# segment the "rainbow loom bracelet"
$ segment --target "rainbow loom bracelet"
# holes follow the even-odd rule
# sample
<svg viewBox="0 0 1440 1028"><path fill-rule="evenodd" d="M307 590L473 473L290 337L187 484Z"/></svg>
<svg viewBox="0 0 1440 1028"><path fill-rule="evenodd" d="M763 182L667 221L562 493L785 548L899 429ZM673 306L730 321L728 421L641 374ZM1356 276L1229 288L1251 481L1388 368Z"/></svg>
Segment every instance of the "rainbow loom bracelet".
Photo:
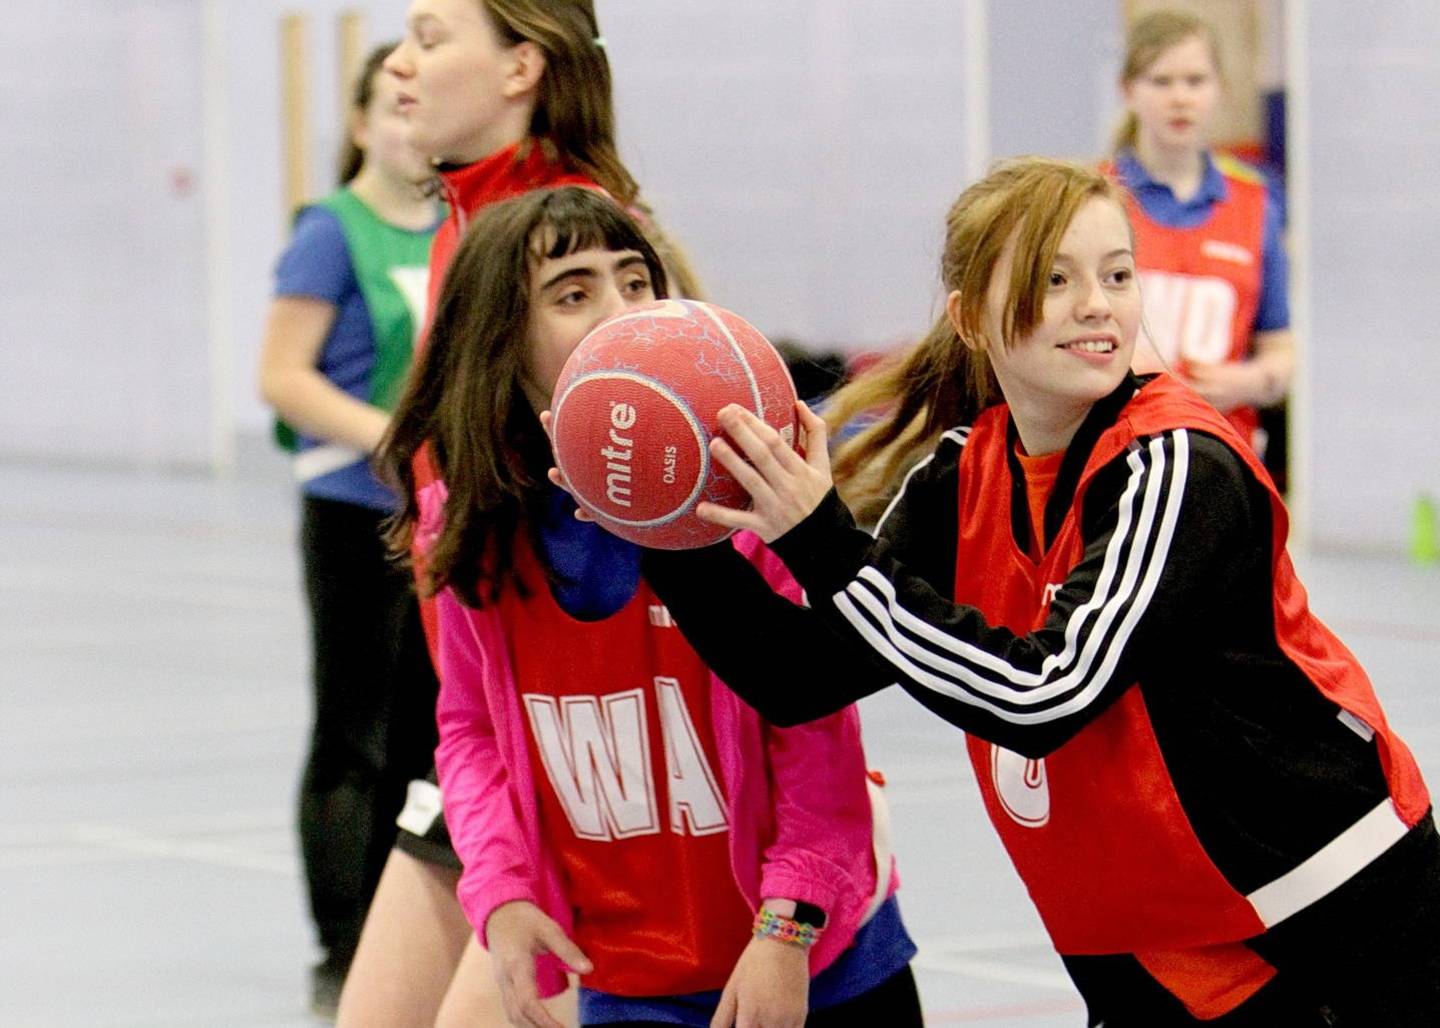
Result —
<svg viewBox="0 0 1440 1028"><path fill-rule="evenodd" d="M806 947L813 946L822 930L810 924L783 917L763 907L756 912L753 928L753 937L758 938L771 938L784 942Z"/></svg>

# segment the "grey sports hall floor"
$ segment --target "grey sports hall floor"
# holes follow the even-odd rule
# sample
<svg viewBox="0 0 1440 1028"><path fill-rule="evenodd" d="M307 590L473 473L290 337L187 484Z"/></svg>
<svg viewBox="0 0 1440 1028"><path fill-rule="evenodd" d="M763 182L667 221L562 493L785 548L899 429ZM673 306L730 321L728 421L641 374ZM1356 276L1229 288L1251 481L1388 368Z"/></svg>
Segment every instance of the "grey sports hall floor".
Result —
<svg viewBox="0 0 1440 1028"><path fill-rule="evenodd" d="M303 625L297 585L292 491L277 463L263 462L268 471L230 480L0 464L0 1022L4 1028L301 1028L309 945L291 827L291 801L308 713ZM922 949L917 968L931 1024L1078 1027L1082 1012L980 810L959 735L900 695L877 697L864 707L871 761L887 773L904 879L903 908ZM1302 561L1315 606L1368 663L1390 713L1436 784L1440 784L1440 631L1440 568L1416 569L1400 561L1323 558Z"/></svg>

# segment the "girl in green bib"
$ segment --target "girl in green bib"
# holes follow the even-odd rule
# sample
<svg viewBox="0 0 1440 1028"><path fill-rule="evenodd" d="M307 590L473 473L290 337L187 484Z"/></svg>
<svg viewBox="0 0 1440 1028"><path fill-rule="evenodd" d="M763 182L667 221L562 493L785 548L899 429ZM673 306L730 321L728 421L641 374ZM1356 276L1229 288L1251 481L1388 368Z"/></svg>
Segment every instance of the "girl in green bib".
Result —
<svg viewBox="0 0 1440 1028"><path fill-rule="evenodd" d="M430 244L441 213L426 187L433 174L428 160L409 145L394 79L381 71L393 44L372 52L355 87L338 190L299 211L290 243L279 260L260 366L260 391L278 415L276 438L290 452L302 495L301 550L312 631L315 715L308 757L300 787L298 824L309 899L323 957L313 972L312 1003L317 1012L332 1012L396 829L408 781L427 772L433 758L435 681L428 661L409 576L387 562L379 526L394 508L394 497L373 475L368 458L385 430L422 322Z"/></svg>

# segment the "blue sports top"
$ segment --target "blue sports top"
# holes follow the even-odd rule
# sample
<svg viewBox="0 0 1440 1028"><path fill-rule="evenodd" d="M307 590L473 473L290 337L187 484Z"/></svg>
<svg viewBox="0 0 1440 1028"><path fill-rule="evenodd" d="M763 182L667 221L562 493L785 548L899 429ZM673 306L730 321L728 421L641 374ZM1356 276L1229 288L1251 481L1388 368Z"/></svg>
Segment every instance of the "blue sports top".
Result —
<svg viewBox="0 0 1440 1028"><path fill-rule="evenodd" d="M371 402L377 362L377 343L370 310L355 269L355 262L341 219L328 207L318 204L304 208L298 215L290 242L276 263L274 292L277 297L307 297L321 300L336 307L335 319L317 360L317 369L338 388L361 402ZM365 455L297 432L297 472L305 495L355 504L376 510L393 511L396 505L395 497L375 476ZM402 238L413 239L424 250L436 226L411 232L386 224L384 228Z"/></svg>

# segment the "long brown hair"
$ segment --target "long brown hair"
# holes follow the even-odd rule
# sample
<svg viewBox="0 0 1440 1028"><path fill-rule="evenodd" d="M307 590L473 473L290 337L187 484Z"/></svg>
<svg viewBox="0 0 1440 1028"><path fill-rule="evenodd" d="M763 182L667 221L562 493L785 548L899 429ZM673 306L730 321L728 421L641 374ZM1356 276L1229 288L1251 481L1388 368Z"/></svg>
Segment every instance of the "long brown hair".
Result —
<svg viewBox="0 0 1440 1028"><path fill-rule="evenodd" d="M530 146L540 145L551 159L565 162L597 183L624 207L638 213L642 228L663 260L679 295L703 300L703 287L685 251L662 227L640 195L640 187L618 154L613 99L613 79L593 0L482 0L482 5L502 41L510 47L529 40L542 50L547 59L527 138L517 154L523 160Z"/></svg>
<svg viewBox="0 0 1440 1028"><path fill-rule="evenodd" d="M610 68L592 0L480 0L501 39L510 47L529 40L543 51L546 63L529 129L531 142L556 151L546 154L553 159L563 159L604 188L624 207L630 207L638 198L639 186L618 155Z"/></svg>
<svg viewBox="0 0 1440 1028"><path fill-rule="evenodd" d="M522 387L528 352L530 275L540 261L592 248L639 251L646 261L657 298L667 295L664 265L634 221L610 199L591 189L568 187L534 192L484 208L470 225L447 274L437 304L427 347L414 367L376 458L381 476L398 491L402 502L386 536L392 551L402 557L410 552L420 512L413 461L426 444L448 489L442 529L428 552L421 587L425 596L452 586L466 603L477 607L517 580L512 548L521 526L535 527L548 488L544 475L553 462L548 441Z"/></svg>
<svg viewBox="0 0 1440 1028"><path fill-rule="evenodd" d="M943 313L924 338L902 356L886 362L839 390L826 412L827 422L836 430L862 412L881 411L881 420L839 448L832 463L835 481L861 521L872 521L893 493L903 469L931 449L945 429L970 422L983 410L1002 399L985 350L991 346L1008 346L1032 333L1041 320L1049 275L1062 237L1080 206L1093 196L1112 200L1124 209L1120 187L1097 171L1074 163L1038 157L1021 157L998 163L985 178L966 189L948 210L940 276L944 290L960 292L959 331ZM1013 238L1014 250L999 339L990 339L984 324L990 279L1002 254Z"/></svg>
<svg viewBox="0 0 1440 1028"><path fill-rule="evenodd" d="M364 116L373 100L375 80L382 71L384 62L398 45L398 41L391 41L377 46L368 54L354 83L349 107L351 118ZM345 185L352 181L362 168L366 153L355 144L348 118L344 128L345 134L337 167L337 180L340 185Z"/></svg>
<svg viewBox="0 0 1440 1028"><path fill-rule="evenodd" d="M1146 14L1133 22L1127 33L1125 54L1120 77L1121 84L1127 86L1142 75L1165 51L1192 38L1200 38L1207 44L1217 75L1223 74L1218 33L1211 24L1199 16L1186 11L1163 9ZM1112 153L1135 147L1138 135L1138 121L1133 112L1127 112L1113 138Z"/></svg>

